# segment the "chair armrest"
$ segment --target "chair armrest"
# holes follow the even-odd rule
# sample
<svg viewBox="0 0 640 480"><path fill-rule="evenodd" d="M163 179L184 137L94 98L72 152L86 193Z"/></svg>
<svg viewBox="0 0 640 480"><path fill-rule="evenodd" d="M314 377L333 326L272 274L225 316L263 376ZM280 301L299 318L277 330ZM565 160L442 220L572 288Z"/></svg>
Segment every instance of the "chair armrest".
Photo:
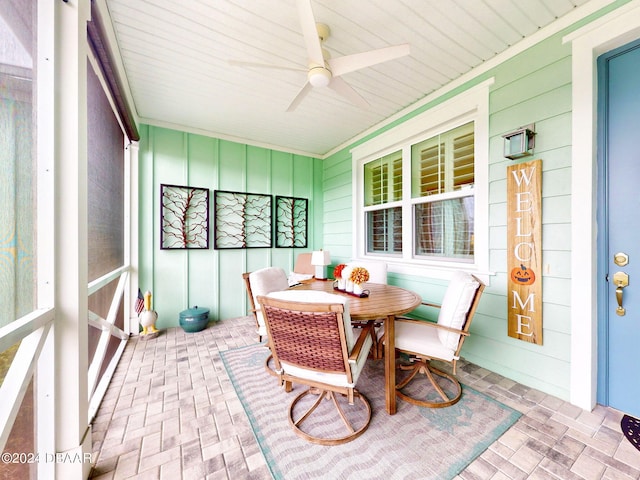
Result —
<svg viewBox="0 0 640 480"><path fill-rule="evenodd" d="M371 335L372 330L374 326L374 320L371 320L365 323L367 325L362 328L358 338L351 352L349 357L349 361L355 361L358 359L359 355L367 336Z"/></svg>
<svg viewBox="0 0 640 480"><path fill-rule="evenodd" d="M433 303L425 302L421 302L421 305L429 307L437 308L441 308L441 306L442 305Z"/></svg>
<svg viewBox="0 0 640 480"><path fill-rule="evenodd" d="M433 326L437 325L435 321L433 320L425 319L419 318L421 319L411 317L403 316L396 316L396 321L400 320L405 322L409 322L423 324L427 324L431 326Z"/></svg>
<svg viewBox="0 0 640 480"><path fill-rule="evenodd" d="M401 320L407 322L417 323L423 325L435 328L441 330L443 330L458 334L465 336L469 336L469 333L461 330L450 327L444 326L431 321L418 320L406 317L397 317L396 320Z"/></svg>

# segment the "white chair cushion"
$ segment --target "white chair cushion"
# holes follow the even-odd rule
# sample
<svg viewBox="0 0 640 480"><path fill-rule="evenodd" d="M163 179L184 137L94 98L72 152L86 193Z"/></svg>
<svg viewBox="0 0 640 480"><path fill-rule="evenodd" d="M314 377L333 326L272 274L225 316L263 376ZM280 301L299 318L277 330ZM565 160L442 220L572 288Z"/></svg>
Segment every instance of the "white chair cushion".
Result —
<svg viewBox="0 0 640 480"><path fill-rule="evenodd" d="M358 357L355 362L351 361L350 362L353 383L347 382L347 378L345 374L334 373L330 374L314 370L310 370L290 364L286 362L281 362L282 367L286 373L299 377L320 382L331 385L346 387L355 387L358 380L359 376L362 371L372 345L372 340L371 335L367 335L365 341ZM363 330L360 329L353 329L352 335L357 337Z"/></svg>
<svg viewBox="0 0 640 480"><path fill-rule="evenodd" d="M462 329L468 312L476 292L479 286L479 282L471 275L460 271L455 271L452 277L442 302L440 312L438 318L438 324L457 329ZM439 330L438 335L442 344L448 348L455 350L458 345L460 335L453 332L448 332L443 330Z"/></svg>
<svg viewBox="0 0 640 480"><path fill-rule="evenodd" d="M441 342L436 327L427 325L422 322L396 320L395 327L395 346L397 349L447 361L451 361L454 357L455 352L455 348L450 348Z"/></svg>
<svg viewBox="0 0 640 480"><path fill-rule="evenodd" d="M266 295L275 291L286 290L289 288L287 275L283 269L278 267L267 267L250 273L249 278L252 294L254 298L254 303L257 309L256 316L259 327L257 334L263 337L267 335L267 331L261 309L256 298L260 295Z"/></svg>

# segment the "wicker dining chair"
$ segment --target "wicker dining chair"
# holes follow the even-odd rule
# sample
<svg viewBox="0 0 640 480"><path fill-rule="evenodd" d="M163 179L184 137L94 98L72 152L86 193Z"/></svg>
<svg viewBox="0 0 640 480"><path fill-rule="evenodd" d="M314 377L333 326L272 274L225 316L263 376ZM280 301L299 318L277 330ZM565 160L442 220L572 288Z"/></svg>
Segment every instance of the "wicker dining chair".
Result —
<svg viewBox="0 0 640 480"><path fill-rule="evenodd" d="M293 400L288 410L289 424L297 435L310 442L323 445L335 445L348 442L360 436L368 427L371 417L371 407L367 398L356 390L356 384L367 360L372 341L373 321L367 328L353 329L348 312L348 299L343 296L317 291L299 291L291 290L257 297L263 311L276 372L284 385L285 391L290 392L298 384L308 387ZM340 428L335 415L336 410L344 426Z"/></svg>
<svg viewBox="0 0 640 480"><path fill-rule="evenodd" d="M274 291L285 290L289 288L288 281L285 271L278 267L267 267L255 271L242 274L250 304L250 312L253 316L256 323L256 332L258 336L258 341L261 342L267 338L267 329L264 321L263 314L257 301L257 296L267 294ZM265 369L270 375L275 375L273 368L272 355L269 355L265 361Z"/></svg>
<svg viewBox="0 0 640 480"><path fill-rule="evenodd" d="M287 290L289 287L287 275L283 269L278 267L267 267L255 271L242 274L250 304L250 312L254 317L256 325L256 332L258 336L258 341L262 342L267 337L267 330L260 307L257 301L258 295L265 295L274 291Z"/></svg>
<svg viewBox="0 0 640 480"><path fill-rule="evenodd" d="M396 395L407 402L424 407L435 408L447 407L458 402L462 393L462 387L455 376L457 363L464 340L469 334L469 329L485 285L473 275L457 270L452 277L441 305L423 302L422 305L440 309L437 323L397 316L395 324L395 351L406 354L410 357L410 364L400 364L400 369L411 372L396 384ZM431 388L419 388L415 385L410 386L419 373L424 373L429 380ZM431 360L437 360L451 365L452 375L431 365ZM384 344L384 334L379 340L380 350ZM413 390L409 392L404 389Z"/></svg>
<svg viewBox="0 0 640 480"><path fill-rule="evenodd" d="M312 253L310 252L299 253L296 259L293 272L297 274L315 275L315 266L311 264Z"/></svg>

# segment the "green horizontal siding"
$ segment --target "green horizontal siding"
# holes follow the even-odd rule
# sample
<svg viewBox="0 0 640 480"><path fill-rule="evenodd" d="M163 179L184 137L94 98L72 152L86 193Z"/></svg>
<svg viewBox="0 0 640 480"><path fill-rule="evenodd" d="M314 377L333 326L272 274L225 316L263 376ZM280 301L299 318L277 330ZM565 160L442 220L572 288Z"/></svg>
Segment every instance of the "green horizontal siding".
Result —
<svg viewBox="0 0 640 480"><path fill-rule="evenodd" d="M569 318L570 278L571 172L571 68L570 46L562 44L562 35L556 35L529 49L462 87L460 92L486 78L493 77L495 81L490 90L489 145L489 204L480 207L489 209L490 269L494 273L484 295L462 353L467 359L512 379L566 399L569 395L570 331ZM514 163L502 157L503 134L530 123L535 123L536 139L535 158L543 159L543 263L550 265L549 272L543 272L543 299L544 345L537 346L507 337L506 208L506 167ZM352 255L345 242L351 241L351 157L346 148L324 161L325 227L324 248L346 252L345 257ZM390 282L417 292L426 300L439 302L445 294L446 282L391 273ZM422 308L414 312L426 318L436 318L437 310ZM440 104L443 99L434 100L433 105Z"/></svg>

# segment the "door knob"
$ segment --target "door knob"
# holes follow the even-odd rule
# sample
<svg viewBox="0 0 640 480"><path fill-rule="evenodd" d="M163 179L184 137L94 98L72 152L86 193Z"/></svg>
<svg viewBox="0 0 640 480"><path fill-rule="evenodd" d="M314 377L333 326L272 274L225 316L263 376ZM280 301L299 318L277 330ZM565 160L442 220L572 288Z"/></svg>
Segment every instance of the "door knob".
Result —
<svg viewBox="0 0 640 480"><path fill-rule="evenodd" d="M624 272L619 272L614 273L613 280L616 287L616 298L618 305L616 311L617 315L622 316L626 315L626 310L623 306L623 290L629 283L629 279L628 275Z"/></svg>

